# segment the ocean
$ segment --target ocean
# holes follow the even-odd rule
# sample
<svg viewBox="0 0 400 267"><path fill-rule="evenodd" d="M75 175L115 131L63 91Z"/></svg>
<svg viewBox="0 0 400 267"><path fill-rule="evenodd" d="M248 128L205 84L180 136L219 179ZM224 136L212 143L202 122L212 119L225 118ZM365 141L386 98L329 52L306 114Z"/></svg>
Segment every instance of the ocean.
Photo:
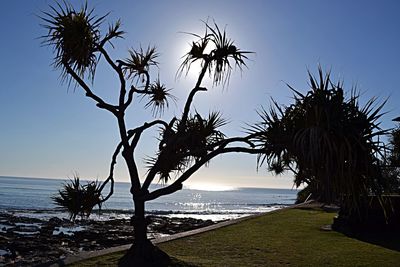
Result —
<svg viewBox="0 0 400 267"><path fill-rule="evenodd" d="M172 217L190 217L200 219L217 221L237 218L245 216L274 210L294 204L298 190L284 189L250 188L239 188L223 191L208 191L185 188L170 195L164 196L146 203L146 210L148 214L162 215ZM68 180L55 179L10 177L0 176L0 212L7 212L18 216L35 217L43 219L52 217L67 218L68 214L60 210L52 203L51 196L55 195L62 185ZM116 218L130 218L133 213L133 205L132 198L129 192L130 184L116 181L113 196L103 204L101 212L95 212L91 215L94 219L105 220Z"/></svg>

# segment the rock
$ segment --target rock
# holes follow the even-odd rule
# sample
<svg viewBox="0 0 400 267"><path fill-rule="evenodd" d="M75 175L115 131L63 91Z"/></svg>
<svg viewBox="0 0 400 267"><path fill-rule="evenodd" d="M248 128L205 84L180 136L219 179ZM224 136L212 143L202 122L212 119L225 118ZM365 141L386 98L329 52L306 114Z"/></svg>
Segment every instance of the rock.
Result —
<svg viewBox="0 0 400 267"><path fill-rule="evenodd" d="M81 251L87 251L96 250L133 243L134 228L129 223L129 219L113 219L109 221L96 221L92 220L78 221L77 224L73 224L67 220L63 220L55 217L47 221L20 217L16 217L11 215L3 216L0 212L0 220L7 220L1 224L8 225L12 225L17 230L25 230L30 233L39 232L41 234L27 235L20 235L9 229L4 233L0 233L0 248L9 252L7 255L0 256L0 266L5 265L5 266L12 265L12 261L17 266L29 266L36 265L51 261L55 261L63 257L75 254ZM205 221L187 218L171 218L163 216L148 216L149 225L147 230L154 236L161 234L172 234L197 228L213 224L213 221ZM74 232L71 235L63 233L57 235L53 235L54 229L67 228L72 227L80 227L85 230Z"/></svg>
<svg viewBox="0 0 400 267"><path fill-rule="evenodd" d="M52 219L51 217L47 223L47 225L57 226L61 226L64 221L61 219L56 217L52 217Z"/></svg>

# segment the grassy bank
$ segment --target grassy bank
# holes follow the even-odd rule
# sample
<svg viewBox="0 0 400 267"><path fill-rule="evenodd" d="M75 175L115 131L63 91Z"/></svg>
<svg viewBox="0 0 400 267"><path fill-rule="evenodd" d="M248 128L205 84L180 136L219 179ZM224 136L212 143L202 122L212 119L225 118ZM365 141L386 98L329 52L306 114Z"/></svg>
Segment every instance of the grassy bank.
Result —
<svg viewBox="0 0 400 267"><path fill-rule="evenodd" d="M333 231L321 231L321 226L330 224L335 214L316 210L288 209L269 214L242 222L238 224L186 238L165 243L158 246L177 260L179 266L324 266L397 266L400 262L400 254L399 249L389 245L400 241L392 239L396 237L386 237L387 240L380 240L380 246L358 240ZM79 263L74 266L114 266L123 253L121 252Z"/></svg>

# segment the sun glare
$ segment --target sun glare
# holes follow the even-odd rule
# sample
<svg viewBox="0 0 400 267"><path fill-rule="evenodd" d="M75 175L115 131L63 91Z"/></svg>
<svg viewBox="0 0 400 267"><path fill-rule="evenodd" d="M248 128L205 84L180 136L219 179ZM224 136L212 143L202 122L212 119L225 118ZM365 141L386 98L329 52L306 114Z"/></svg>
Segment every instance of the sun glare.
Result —
<svg viewBox="0 0 400 267"><path fill-rule="evenodd" d="M192 190L211 191L230 191L237 190L237 188L236 187L218 184L206 183L196 183L192 184L192 183L188 185L185 185L185 187Z"/></svg>
<svg viewBox="0 0 400 267"><path fill-rule="evenodd" d="M198 61L191 63L189 71L186 74L186 68L185 70L182 74L182 78L188 79L192 81L197 81L198 78L201 71L201 62L199 61ZM190 43L185 43L187 44L181 45L181 46L179 54L181 57L186 55L190 50L191 48ZM183 62L183 57L182 60Z"/></svg>
<svg viewBox="0 0 400 267"><path fill-rule="evenodd" d="M195 81L197 80L201 71L202 67L200 62L195 62L191 64L189 71L187 74L187 78L188 78Z"/></svg>

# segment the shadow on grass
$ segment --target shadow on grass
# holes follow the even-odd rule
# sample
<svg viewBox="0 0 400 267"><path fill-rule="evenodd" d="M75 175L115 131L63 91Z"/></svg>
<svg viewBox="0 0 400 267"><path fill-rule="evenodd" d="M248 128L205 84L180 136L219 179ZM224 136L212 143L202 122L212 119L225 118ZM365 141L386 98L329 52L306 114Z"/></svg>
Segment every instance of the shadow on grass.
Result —
<svg viewBox="0 0 400 267"><path fill-rule="evenodd" d="M399 252L400 252L400 232L395 233L387 232L372 232L350 233L346 233L342 232L342 233L351 238L352 238L368 243L383 247L392 250Z"/></svg>
<svg viewBox="0 0 400 267"><path fill-rule="evenodd" d="M197 267L199 266L191 263L189 263L185 262L172 257L171 258L171 262L169 266L170 267Z"/></svg>
<svg viewBox="0 0 400 267"><path fill-rule="evenodd" d="M364 242L379 246L388 249L395 251L400 252L400 231L390 231L386 230L382 231L376 230L378 231L371 230L367 232L366 230L362 231L353 231L344 229L336 231L339 232L351 238ZM323 205L319 203L313 203L311 204L296 208L303 210L322 211L332 213L337 213L339 209L334 207L328 206Z"/></svg>

